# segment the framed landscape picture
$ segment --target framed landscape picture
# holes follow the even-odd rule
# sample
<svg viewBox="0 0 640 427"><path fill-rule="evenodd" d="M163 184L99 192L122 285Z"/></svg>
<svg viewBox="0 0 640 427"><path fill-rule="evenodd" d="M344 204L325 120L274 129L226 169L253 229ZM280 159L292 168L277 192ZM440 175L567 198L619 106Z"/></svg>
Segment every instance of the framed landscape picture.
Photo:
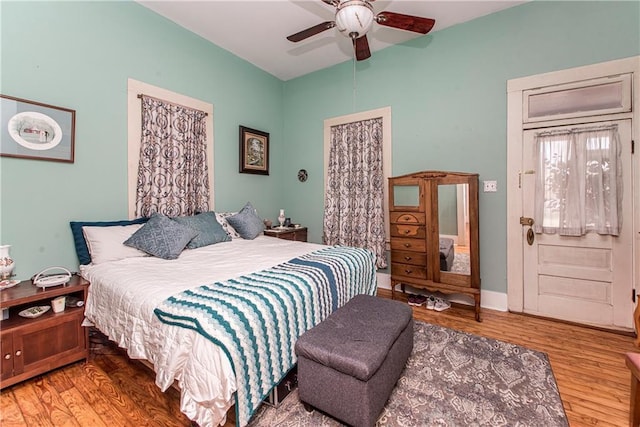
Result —
<svg viewBox="0 0 640 427"><path fill-rule="evenodd" d="M269 134L261 131L240 126L240 166L239 173L247 173L269 175Z"/></svg>
<svg viewBox="0 0 640 427"><path fill-rule="evenodd" d="M1 128L0 139L0 155L6 157L56 161L74 163L75 110L45 104L4 95L0 95Z"/></svg>

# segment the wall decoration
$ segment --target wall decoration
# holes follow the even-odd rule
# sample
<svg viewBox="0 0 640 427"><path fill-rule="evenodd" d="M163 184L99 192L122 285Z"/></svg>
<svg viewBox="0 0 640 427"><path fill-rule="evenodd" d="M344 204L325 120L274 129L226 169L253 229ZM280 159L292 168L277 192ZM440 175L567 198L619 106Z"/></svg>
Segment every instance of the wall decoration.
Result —
<svg viewBox="0 0 640 427"><path fill-rule="evenodd" d="M41 160L47 160L74 163L75 110L50 105L0 94L0 114L1 118L0 127L0 156Z"/></svg>
<svg viewBox="0 0 640 427"><path fill-rule="evenodd" d="M269 134L261 131L240 126L240 173L247 173L269 175Z"/></svg>
<svg viewBox="0 0 640 427"><path fill-rule="evenodd" d="M308 174L306 170L304 169L300 169L298 172L298 179L300 182L304 182L307 180L308 176Z"/></svg>

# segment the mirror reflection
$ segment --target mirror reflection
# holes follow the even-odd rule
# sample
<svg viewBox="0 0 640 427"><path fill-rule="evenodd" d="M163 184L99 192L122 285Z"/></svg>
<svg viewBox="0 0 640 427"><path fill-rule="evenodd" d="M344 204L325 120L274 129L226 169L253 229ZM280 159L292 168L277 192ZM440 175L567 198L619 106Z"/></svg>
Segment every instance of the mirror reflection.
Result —
<svg viewBox="0 0 640 427"><path fill-rule="evenodd" d="M394 202L396 206L414 207L418 207L420 202L420 194L418 185L395 185L393 188L393 192Z"/></svg>
<svg viewBox="0 0 640 427"><path fill-rule="evenodd" d="M438 216L440 256L440 270L459 274L470 275L469 246L469 217L468 184L438 185Z"/></svg>

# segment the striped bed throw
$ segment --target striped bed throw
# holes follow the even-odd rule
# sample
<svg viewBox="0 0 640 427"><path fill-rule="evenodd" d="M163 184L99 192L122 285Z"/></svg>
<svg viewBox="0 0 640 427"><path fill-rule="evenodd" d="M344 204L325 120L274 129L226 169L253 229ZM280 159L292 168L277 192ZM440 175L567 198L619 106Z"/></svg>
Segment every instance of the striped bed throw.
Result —
<svg viewBox="0 0 640 427"><path fill-rule="evenodd" d="M267 269L236 278L184 291L167 299L155 311L156 316L165 323L194 330L222 348L231 361L237 381L236 404L237 425L244 426L273 387L280 382L296 362L294 345L300 335L320 322L357 294L374 295L376 290L376 275L374 254L366 249L336 246L322 249Z"/></svg>

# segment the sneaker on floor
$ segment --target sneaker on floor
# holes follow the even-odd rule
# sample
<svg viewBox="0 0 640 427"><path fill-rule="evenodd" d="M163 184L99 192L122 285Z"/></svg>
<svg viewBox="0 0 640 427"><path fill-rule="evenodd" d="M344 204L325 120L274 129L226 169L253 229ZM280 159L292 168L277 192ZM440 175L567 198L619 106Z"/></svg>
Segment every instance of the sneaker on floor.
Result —
<svg viewBox="0 0 640 427"><path fill-rule="evenodd" d="M439 311L443 311L450 308L451 304L446 300L442 298L437 298L435 302L434 309L434 310Z"/></svg>
<svg viewBox="0 0 640 427"><path fill-rule="evenodd" d="M411 294L408 300L408 304L414 306L420 306L426 302L427 298L423 295L415 295Z"/></svg>
<svg viewBox="0 0 640 427"><path fill-rule="evenodd" d="M436 298L432 295L428 297L426 304L426 308L430 310L435 310Z"/></svg>

